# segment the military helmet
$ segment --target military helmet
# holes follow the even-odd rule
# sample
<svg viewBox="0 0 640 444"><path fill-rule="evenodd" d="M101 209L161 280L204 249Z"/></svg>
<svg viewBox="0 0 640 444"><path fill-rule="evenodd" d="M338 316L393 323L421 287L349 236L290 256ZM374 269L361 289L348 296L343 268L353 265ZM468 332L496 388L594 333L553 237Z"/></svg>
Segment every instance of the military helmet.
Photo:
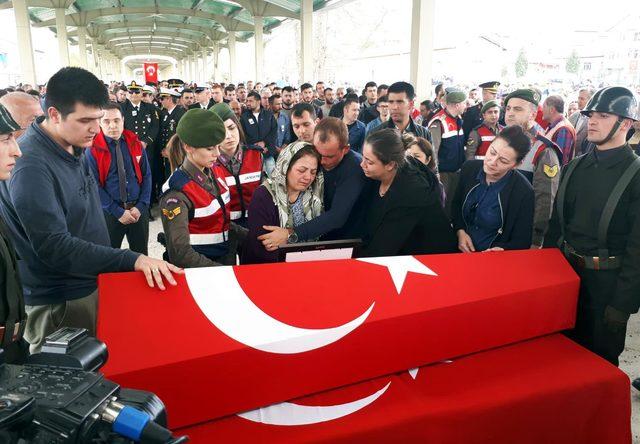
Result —
<svg viewBox="0 0 640 444"><path fill-rule="evenodd" d="M581 112L583 115L587 115L591 112L601 112L616 115L620 117L631 119L635 121L640 119L638 107L638 101L631 90L627 88L618 86L606 87L596 91L585 107Z"/></svg>

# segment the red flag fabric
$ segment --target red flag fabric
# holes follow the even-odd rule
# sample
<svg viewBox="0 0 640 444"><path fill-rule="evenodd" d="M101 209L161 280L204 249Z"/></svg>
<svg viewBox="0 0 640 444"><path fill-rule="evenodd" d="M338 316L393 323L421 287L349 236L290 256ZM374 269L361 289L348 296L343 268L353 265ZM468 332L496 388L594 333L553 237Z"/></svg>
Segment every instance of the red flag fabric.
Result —
<svg viewBox="0 0 640 444"><path fill-rule="evenodd" d="M156 63L144 63L144 67L145 83L150 84L148 83L153 83L157 84L158 82L158 64Z"/></svg>
<svg viewBox="0 0 640 444"><path fill-rule="evenodd" d="M531 444L547 443L578 444L629 444L631 440L631 412L628 377L620 370L562 335L556 334L420 368L417 374L404 372L309 396L289 402L174 431L178 435L188 435L192 443L238 442L243 443L346 443ZM336 418L330 418L326 412L380 390L381 386L388 387L385 393L369 404L350 414ZM307 411L312 405L311 416L321 416L323 420L295 425Z"/></svg>
<svg viewBox="0 0 640 444"><path fill-rule="evenodd" d="M110 357L103 371L107 377L127 387L153 391L167 404L170 427L182 427L341 386L563 330L573 327L579 280L560 252L548 249L494 253L417 256L189 269L178 277L178 285L163 292L148 287L142 273L105 274L99 277L100 305L97 336L108 345Z"/></svg>

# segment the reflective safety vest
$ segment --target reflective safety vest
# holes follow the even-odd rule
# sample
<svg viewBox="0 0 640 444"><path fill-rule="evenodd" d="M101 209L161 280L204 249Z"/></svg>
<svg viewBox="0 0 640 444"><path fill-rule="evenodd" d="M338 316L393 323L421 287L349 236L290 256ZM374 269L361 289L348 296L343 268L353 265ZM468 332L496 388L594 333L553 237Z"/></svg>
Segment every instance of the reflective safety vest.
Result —
<svg viewBox="0 0 640 444"><path fill-rule="evenodd" d="M253 148L246 147L238 149L243 149L242 163L239 173L235 175L224 165L218 161L216 164L216 175L223 179L230 192L230 219L234 221L248 216L247 211L249 204L256 189L260 186L262 174L263 163L263 159L261 151Z"/></svg>
<svg viewBox="0 0 640 444"><path fill-rule="evenodd" d="M193 205L193 209L189 214L189 222L188 227L190 244L194 250L212 259L218 258L226 254L228 250L228 246L230 199L230 193L224 181L214 175L220 191L220 196L216 197L201 186L179 167L171 176L168 183L170 189L179 191L186 195Z"/></svg>
<svg viewBox="0 0 640 444"><path fill-rule="evenodd" d="M489 147L495 138L497 134L490 128L484 124L480 124L476 129L478 134L480 138L480 144L476 151L475 158L480 159L484 158ZM498 133L504 128L500 125L498 125Z"/></svg>
<svg viewBox="0 0 640 444"><path fill-rule="evenodd" d="M465 161L465 156L464 133L462 125L462 119L452 117L443 109L436 114L429 123L430 128L435 122L440 124L442 131L440 146L437 147L438 159L438 168L440 172L457 172Z"/></svg>
<svg viewBox="0 0 640 444"><path fill-rule="evenodd" d="M530 182L533 182L534 173L540 154L548 147L552 148L556 151L560 164L562 161L562 153L558 146L544 136L538 134L532 141L532 145L529 151L518 168L518 170L528 178Z"/></svg>

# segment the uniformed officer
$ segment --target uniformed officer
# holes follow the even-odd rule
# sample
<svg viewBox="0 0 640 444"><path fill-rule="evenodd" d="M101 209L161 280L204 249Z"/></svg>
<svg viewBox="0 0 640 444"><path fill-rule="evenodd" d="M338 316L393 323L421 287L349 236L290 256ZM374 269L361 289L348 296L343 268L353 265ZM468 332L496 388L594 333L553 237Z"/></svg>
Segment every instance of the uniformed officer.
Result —
<svg viewBox="0 0 640 444"><path fill-rule="evenodd" d="M177 126L181 118L186 112L182 107L176 105L181 94L173 89L168 89L162 88L159 95L162 107L160 115L160 131L157 142L152 164L153 176L153 189L158 197L161 193L160 188L169 175L169 168L166 153L162 154L170 138L175 134Z"/></svg>
<svg viewBox="0 0 640 444"><path fill-rule="evenodd" d="M496 99L500 82L496 81L491 81L480 84L479 86L482 90L482 102L468 108L462 117L464 122L463 127L465 138L465 143L468 139L472 130L482 124L483 118L483 114L482 109L485 104L490 101L496 101Z"/></svg>
<svg viewBox="0 0 640 444"><path fill-rule="evenodd" d="M152 105L143 101L143 87L134 81L127 86L129 93L129 97L121 106L122 114L124 118L124 129L134 132L138 137L144 148L152 144L158 136L159 128L159 116L156 108Z"/></svg>
<svg viewBox="0 0 640 444"><path fill-rule="evenodd" d="M476 159L483 159L490 145L504 127L498 123L501 108L498 102L494 100L490 100L483 105L481 109L482 119L482 123L472 130L467 140L465 148L465 155L467 160Z"/></svg>
<svg viewBox="0 0 640 444"><path fill-rule="evenodd" d="M211 97L211 93L208 85L204 84L197 84L193 90L195 94L195 99L194 103L189 106L189 109L199 108L204 109L208 109L216 104Z"/></svg>
<svg viewBox="0 0 640 444"><path fill-rule="evenodd" d="M538 248L542 246L544 237L546 233L560 179L560 168L562 157L562 153L558 146L543 136L544 130L535 121L541 94L531 89L518 89L509 94L504 100L505 112L505 120L507 125L518 125L522 127L531 139L532 145L531 149L518 168L532 183L535 195L535 208L533 226L532 247Z"/></svg>
<svg viewBox="0 0 640 444"><path fill-rule="evenodd" d="M622 87L607 87L596 92L581 112L588 117L588 140L596 146L588 153L573 160L563 169L561 182L545 246L559 246L581 279L575 329L567 334L576 341L616 365L624 346L629 315L638 311L640 304L640 172L640 161L624 139L633 122L638 120L638 101L629 89Z"/></svg>
<svg viewBox="0 0 640 444"><path fill-rule="evenodd" d="M3 358L5 363L20 363L28 354L27 344L22 338L26 322L26 317L22 287L18 271L18 264L14 248L9 235L9 231L0 215L0 349L4 349ZM4 106L0 104L0 180L8 180L17 158L21 156L21 152L15 139L15 133L20 130L20 126L15 121Z"/></svg>
<svg viewBox="0 0 640 444"><path fill-rule="evenodd" d="M235 263L235 251L229 251L230 207L230 193L223 178L216 176L215 164L219 154L218 145L225 139L226 129L219 116L210 110L192 109L187 112L178 124L177 133L183 144L173 144L172 149L185 149L184 163L173 173L164 187L165 191L161 199L162 224L165 234L168 258L174 263L191 268Z"/></svg>

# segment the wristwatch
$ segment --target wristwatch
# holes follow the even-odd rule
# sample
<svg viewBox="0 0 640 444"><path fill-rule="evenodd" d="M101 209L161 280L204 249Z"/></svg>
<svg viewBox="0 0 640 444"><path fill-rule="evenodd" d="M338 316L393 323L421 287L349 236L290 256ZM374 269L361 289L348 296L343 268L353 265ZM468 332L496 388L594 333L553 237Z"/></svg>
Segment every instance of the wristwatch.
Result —
<svg viewBox="0 0 640 444"><path fill-rule="evenodd" d="M292 231L289 235L287 239L287 243L291 244L293 243L297 243L298 241L298 236L296 232L294 231Z"/></svg>

